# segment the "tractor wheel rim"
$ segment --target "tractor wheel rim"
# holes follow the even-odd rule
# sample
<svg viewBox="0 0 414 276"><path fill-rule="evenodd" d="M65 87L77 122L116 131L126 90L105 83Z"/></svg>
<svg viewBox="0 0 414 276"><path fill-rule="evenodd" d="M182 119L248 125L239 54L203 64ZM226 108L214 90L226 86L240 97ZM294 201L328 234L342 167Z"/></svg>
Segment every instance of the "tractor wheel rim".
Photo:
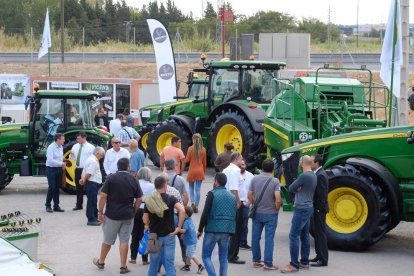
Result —
<svg viewBox="0 0 414 276"><path fill-rule="evenodd" d="M70 185L71 186L76 187L75 178L75 168L76 170L75 160L69 158L71 151L71 149L64 154L64 159L68 160L71 162L67 162L66 167L65 173L66 175L66 185Z"/></svg>
<svg viewBox="0 0 414 276"><path fill-rule="evenodd" d="M162 150L167 146L171 145L171 138L177 135L173 134L175 133L169 132L165 132L159 136L156 143L157 152L160 154L161 154Z"/></svg>
<svg viewBox="0 0 414 276"><path fill-rule="evenodd" d="M149 132L146 133L142 135L144 136L141 137L141 141L142 147L146 150L148 146L147 144L149 135Z"/></svg>
<svg viewBox="0 0 414 276"><path fill-rule="evenodd" d="M336 232L344 234L353 233L362 228L366 221L368 216L368 205L363 195L354 189L350 188L338 188L329 192L328 196L329 208L329 212L326 218L326 222L329 227Z"/></svg>
<svg viewBox="0 0 414 276"><path fill-rule="evenodd" d="M224 151L224 146L227 142L231 142L232 143L234 147L234 151L236 151L242 153L243 149L243 141L242 136L238 128L233 125L229 124L224 124L219 130L217 134L216 143L216 149L218 154L223 153Z"/></svg>

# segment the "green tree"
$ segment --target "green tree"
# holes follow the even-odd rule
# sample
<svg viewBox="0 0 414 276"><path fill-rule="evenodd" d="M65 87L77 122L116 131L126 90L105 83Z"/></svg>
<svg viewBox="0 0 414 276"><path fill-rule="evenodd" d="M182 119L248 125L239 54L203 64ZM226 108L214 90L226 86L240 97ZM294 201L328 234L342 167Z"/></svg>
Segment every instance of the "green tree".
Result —
<svg viewBox="0 0 414 276"><path fill-rule="evenodd" d="M149 2L147 11L148 11L149 18L159 19L159 9L157 1L153 1Z"/></svg>
<svg viewBox="0 0 414 276"><path fill-rule="evenodd" d="M310 33L312 41L323 43L327 41L327 35L328 31L327 24L326 24L319 20L315 18L303 18L301 22L300 23L299 21L298 32L305 33Z"/></svg>
<svg viewBox="0 0 414 276"><path fill-rule="evenodd" d="M207 1L206 7L204 11L204 18L217 18L217 14L211 2L209 1Z"/></svg>
<svg viewBox="0 0 414 276"><path fill-rule="evenodd" d="M171 22L184 22L187 18L181 11L180 9L176 7L173 1L169 0L167 2L167 12L166 10L168 20L166 21Z"/></svg>
<svg viewBox="0 0 414 276"><path fill-rule="evenodd" d="M8 34L16 34L23 33L25 26L27 15L23 13L25 6L23 1L11 1L1 0L0 3L1 8L0 11L0 28L4 28L4 31Z"/></svg>

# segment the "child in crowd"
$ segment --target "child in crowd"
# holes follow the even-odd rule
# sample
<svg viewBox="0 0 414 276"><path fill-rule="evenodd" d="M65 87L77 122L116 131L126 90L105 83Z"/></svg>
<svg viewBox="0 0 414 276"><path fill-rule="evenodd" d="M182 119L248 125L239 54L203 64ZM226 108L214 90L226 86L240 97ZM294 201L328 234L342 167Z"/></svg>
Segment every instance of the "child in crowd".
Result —
<svg viewBox="0 0 414 276"><path fill-rule="evenodd" d="M200 260L196 255L196 247L197 243L196 230L193 222L191 218L194 209L189 206L185 207L186 216L181 232L185 234L183 240L186 247L186 255L185 266L180 269L182 271L190 271L190 265L192 260L198 265L198 269L197 274L201 274L205 267L201 264Z"/></svg>

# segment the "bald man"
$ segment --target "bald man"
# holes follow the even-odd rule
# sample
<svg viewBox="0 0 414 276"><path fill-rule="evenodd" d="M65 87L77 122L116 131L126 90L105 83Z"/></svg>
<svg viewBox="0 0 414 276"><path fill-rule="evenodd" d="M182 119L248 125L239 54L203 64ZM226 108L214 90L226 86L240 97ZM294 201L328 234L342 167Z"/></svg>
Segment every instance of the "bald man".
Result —
<svg viewBox="0 0 414 276"><path fill-rule="evenodd" d="M315 173L311 169L313 161L313 158L307 155L305 155L300 158L299 164L303 172L293 183L289 185L289 191L295 194L294 203L295 210L292 218L291 227L289 235L290 247L290 253L291 261L282 271L282 273L287 273L296 272L300 269L304 269L309 268L310 238L309 236L310 222L313 212L313 202L314 192L316 188L317 180ZM299 241L301 245L301 258L299 262Z"/></svg>

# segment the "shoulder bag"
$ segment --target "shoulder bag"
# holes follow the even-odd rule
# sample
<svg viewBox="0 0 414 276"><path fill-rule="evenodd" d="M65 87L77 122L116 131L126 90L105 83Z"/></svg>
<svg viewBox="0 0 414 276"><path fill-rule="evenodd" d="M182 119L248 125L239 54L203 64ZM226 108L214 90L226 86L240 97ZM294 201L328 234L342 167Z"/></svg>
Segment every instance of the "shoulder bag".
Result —
<svg viewBox="0 0 414 276"><path fill-rule="evenodd" d="M159 242L158 237L156 233L149 233L147 243L147 253L155 253L159 252Z"/></svg>

